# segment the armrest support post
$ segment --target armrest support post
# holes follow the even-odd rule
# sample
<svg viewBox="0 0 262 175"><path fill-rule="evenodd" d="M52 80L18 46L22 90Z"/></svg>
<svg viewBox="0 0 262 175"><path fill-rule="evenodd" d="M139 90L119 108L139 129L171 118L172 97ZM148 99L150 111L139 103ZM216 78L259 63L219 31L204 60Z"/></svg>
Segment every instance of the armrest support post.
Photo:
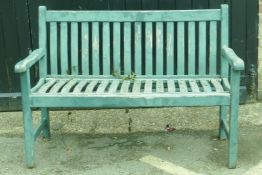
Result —
<svg viewBox="0 0 262 175"><path fill-rule="evenodd" d="M28 99L27 99L29 96L31 87L30 74L29 70L25 70L27 71L21 73L20 76L20 82L21 88L22 100L23 104L26 103L28 103Z"/></svg>

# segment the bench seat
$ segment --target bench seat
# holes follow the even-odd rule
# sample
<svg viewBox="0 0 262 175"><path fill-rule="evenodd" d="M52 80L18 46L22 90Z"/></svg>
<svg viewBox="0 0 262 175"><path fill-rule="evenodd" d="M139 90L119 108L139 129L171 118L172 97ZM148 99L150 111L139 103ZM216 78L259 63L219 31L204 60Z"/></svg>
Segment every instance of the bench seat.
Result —
<svg viewBox="0 0 262 175"><path fill-rule="evenodd" d="M215 78L179 78L173 77L148 78L142 76L133 80L123 80L108 76L100 78L95 77L81 78L76 78L72 79L68 78L51 78L41 79L37 85L31 90L31 102L33 107L41 107L45 106L56 107L104 107L115 107L119 108L124 107L152 107L175 106L196 106L225 105L229 105L230 99L230 94L229 92L230 86L227 79Z"/></svg>

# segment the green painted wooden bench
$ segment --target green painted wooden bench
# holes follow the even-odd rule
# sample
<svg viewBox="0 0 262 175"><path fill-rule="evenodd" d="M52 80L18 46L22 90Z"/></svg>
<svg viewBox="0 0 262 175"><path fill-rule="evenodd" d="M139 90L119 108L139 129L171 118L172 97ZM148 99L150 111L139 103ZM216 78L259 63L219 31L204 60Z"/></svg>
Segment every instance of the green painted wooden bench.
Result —
<svg viewBox="0 0 262 175"><path fill-rule="evenodd" d="M240 71L244 69L244 62L228 46L228 5L222 5L221 9L203 10L157 11L47 11L45 6L39 7L39 48L34 51L26 58L15 65L15 71L20 74L21 79L26 163L28 167L34 167L34 142L42 131L44 137L50 137L50 129L48 108L61 107L120 108L145 107L201 106L220 106L219 131L220 139L229 138L228 168L235 168L237 160L238 120L240 75ZM31 88L30 77L30 67L39 62L39 82ZM36 107L41 109L42 117L39 127L34 129L32 125L32 110ZM231 117L227 118L228 111Z"/></svg>

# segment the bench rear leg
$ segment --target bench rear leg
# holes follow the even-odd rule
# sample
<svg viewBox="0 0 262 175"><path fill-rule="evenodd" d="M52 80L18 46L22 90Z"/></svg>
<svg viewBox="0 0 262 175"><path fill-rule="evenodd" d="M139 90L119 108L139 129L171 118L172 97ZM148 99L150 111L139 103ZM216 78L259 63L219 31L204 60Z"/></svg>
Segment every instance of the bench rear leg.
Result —
<svg viewBox="0 0 262 175"><path fill-rule="evenodd" d="M219 121L219 139L222 140L226 139L227 137L226 135L224 126L222 120L228 121L227 120L228 110L228 106L220 106L220 109L219 114L220 112L219 116L220 114Z"/></svg>
<svg viewBox="0 0 262 175"><path fill-rule="evenodd" d="M48 108L41 108L41 112L42 122L45 122L45 126L43 130L43 137L49 139L51 136L50 132L50 128L49 113Z"/></svg>

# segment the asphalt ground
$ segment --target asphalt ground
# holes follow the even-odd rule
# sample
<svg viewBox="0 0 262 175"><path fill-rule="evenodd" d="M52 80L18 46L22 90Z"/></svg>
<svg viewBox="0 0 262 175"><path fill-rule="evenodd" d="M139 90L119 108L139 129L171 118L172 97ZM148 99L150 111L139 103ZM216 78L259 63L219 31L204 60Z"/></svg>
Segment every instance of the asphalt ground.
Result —
<svg viewBox="0 0 262 175"><path fill-rule="evenodd" d="M227 141L222 141L217 139L218 124L218 107L201 107L187 108L183 107L175 108L160 108L132 109L128 110L124 109L96 110L75 110L67 109L63 111L50 111L51 123L51 132L52 136L51 140L46 140L40 137L36 140L35 149L36 167L32 169L27 169L24 160L22 114L21 112L8 112L0 113L0 174L38 174L43 175L56 174L119 175L164 175L168 174L189 175L197 174L210 175L249 175L253 174L262 175L262 103L240 105L239 127L239 155L237 168L232 170L227 168ZM36 111L33 113L34 119L34 126L38 125L40 113ZM168 124L175 130L167 132L164 127Z"/></svg>

